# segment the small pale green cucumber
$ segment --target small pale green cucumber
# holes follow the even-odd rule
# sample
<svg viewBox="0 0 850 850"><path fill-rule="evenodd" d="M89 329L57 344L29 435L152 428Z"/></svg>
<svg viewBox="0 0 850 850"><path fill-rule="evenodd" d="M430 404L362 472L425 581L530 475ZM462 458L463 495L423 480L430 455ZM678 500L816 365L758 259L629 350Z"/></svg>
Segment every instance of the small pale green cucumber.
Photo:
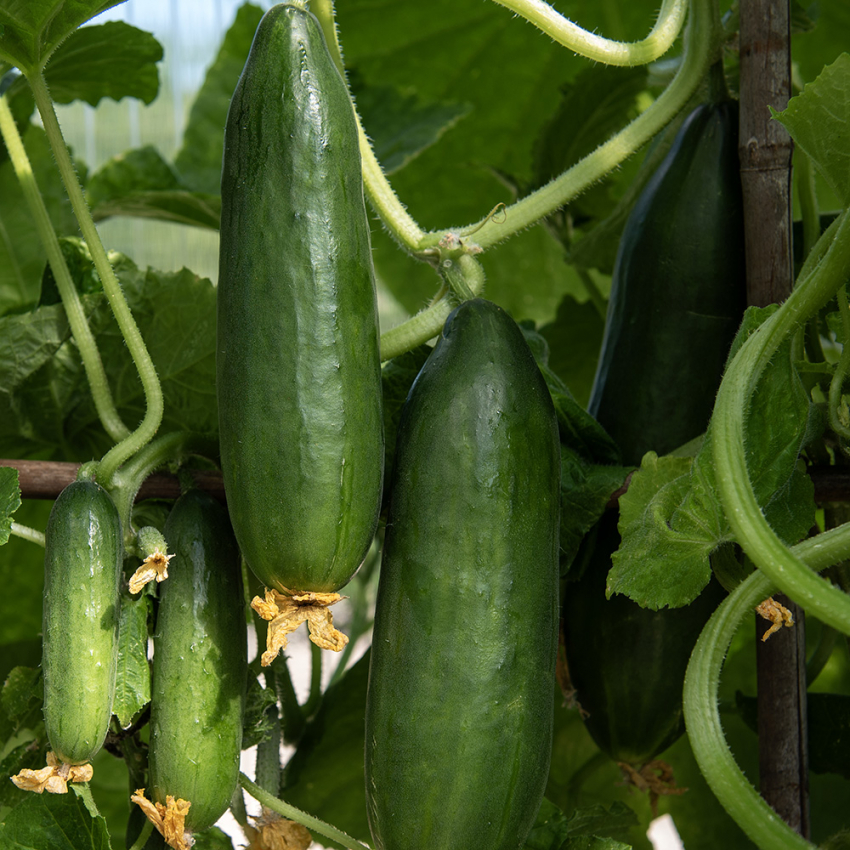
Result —
<svg viewBox="0 0 850 850"><path fill-rule="evenodd" d="M89 762L102 746L111 716L116 675L123 543L119 514L108 493L93 481L79 480L66 487L52 506L45 535L45 574L43 608L43 630L44 720L50 746L58 759L70 765Z"/></svg>

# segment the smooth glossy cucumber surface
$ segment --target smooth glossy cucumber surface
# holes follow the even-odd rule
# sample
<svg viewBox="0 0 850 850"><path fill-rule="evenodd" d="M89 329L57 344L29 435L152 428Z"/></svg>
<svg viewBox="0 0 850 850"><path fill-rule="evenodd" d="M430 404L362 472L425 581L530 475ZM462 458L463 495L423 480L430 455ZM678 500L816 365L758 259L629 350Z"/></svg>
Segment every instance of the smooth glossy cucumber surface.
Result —
<svg viewBox="0 0 850 850"><path fill-rule="evenodd" d="M61 761L71 764L86 763L101 749L111 717L116 676L123 544L119 514L109 495L93 481L81 480L66 486L52 507L45 535L45 576L43 606L43 631L44 719L50 747Z"/></svg>
<svg viewBox="0 0 850 850"><path fill-rule="evenodd" d="M400 423L373 637L366 715L366 795L370 827L378 850L411 850L419 848L508 850L521 847L534 821L544 790L550 760L557 622L559 487L559 438L554 409L546 385L519 328L501 308L477 298L462 304L451 314L436 347L409 392Z"/></svg>
<svg viewBox="0 0 850 850"><path fill-rule="evenodd" d="M356 126L346 85L332 61L316 18L296 6L276 5L261 21L231 104L226 127L223 167L220 272L218 291L217 378L222 466L229 510L239 544L251 569L267 586L281 590L333 592L344 585L362 562L375 532L380 505L384 457L376 297Z"/></svg>

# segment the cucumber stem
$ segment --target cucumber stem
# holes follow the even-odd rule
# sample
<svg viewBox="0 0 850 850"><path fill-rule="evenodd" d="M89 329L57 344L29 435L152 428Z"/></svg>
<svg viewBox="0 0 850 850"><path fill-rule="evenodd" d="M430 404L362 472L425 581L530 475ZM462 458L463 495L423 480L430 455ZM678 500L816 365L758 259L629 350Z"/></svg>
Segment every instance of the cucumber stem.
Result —
<svg viewBox="0 0 850 850"><path fill-rule="evenodd" d="M562 46L593 61L616 66L632 66L649 64L667 52L677 37L684 23L686 4L683 0L664 0L655 24L647 37L640 41L631 43L621 42L601 37L586 30L565 18L542 0L493 0L529 21Z"/></svg>
<svg viewBox="0 0 850 850"><path fill-rule="evenodd" d="M45 536L42 532L16 522L12 521L10 530L12 535L36 544L44 548L45 546Z"/></svg>
<svg viewBox="0 0 850 850"><path fill-rule="evenodd" d="M768 524L755 497L746 462L745 415L758 378L784 340L831 298L843 283L850 263L850 216L845 210L836 221L837 228L824 234L818 242L829 241L829 248L822 254L816 245L810 256L821 257L801 279L787 300L743 345L728 368L720 387L712 421L714 438L712 442L719 498L736 539L753 562L783 593L822 621L846 634L850 633L850 597L815 574L783 544Z"/></svg>
<svg viewBox="0 0 850 850"><path fill-rule="evenodd" d="M477 244L484 250L528 227L568 202L615 168L651 139L685 106L705 74L716 53L719 35L712 0L690 0L690 17L685 35L683 60L673 79L663 93L640 115L606 142L548 184L505 209L504 216L482 220L459 230L462 235L475 230ZM419 248L434 247L442 237L442 232L433 232L426 235Z"/></svg>
<svg viewBox="0 0 850 850"><path fill-rule="evenodd" d="M323 651L315 644L311 642L310 646L311 650L311 678L309 696L303 707L303 713L306 718L311 718L320 705L322 697L322 681Z"/></svg>
<svg viewBox="0 0 850 850"><path fill-rule="evenodd" d="M847 420L847 406L845 402L842 416L842 393L847 375L850 370L850 307L845 289L842 285L837 292L837 300L842 322L842 351L829 386L828 401L828 415L830 427L844 442L850 440L850 424Z"/></svg>
<svg viewBox="0 0 850 850"><path fill-rule="evenodd" d="M240 772L239 777L242 787L262 805L284 817L297 822L309 829L344 846L350 850L370 850L370 848L347 835L347 834L266 792L244 774Z"/></svg>
<svg viewBox="0 0 850 850"><path fill-rule="evenodd" d="M97 346L88 323L82 303L61 250L60 244L35 178L29 158L11 112L6 94L0 97L0 133L7 148L12 165L34 220L61 298L72 334L79 350L99 419L107 433L114 441L122 440L130 433L117 412Z"/></svg>
<svg viewBox="0 0 850 850"><path fill-rule="evenodd" d="M725 810L761 850L811 850L814 846L785 824L768 805L746 778L736 763L726 742L719 715L717 695L723 662L734 634L744 619L751 615L755 606L775 590L771 577L756 571L742 582L719 606L701 634L692 653L685 679L683 697L685 721L690 743L702 774ZM850 523L800 542L791 550L807 569L822 570L850 556Z"/></svg>
<svg viewBox="0 0 850 850"><path fill-rule="evenodd" d="M108 258L87 204L65 141L42 73L38 72L28 78L42 121L78 224L91 254L106 296L137 370L144 389L146 404L145 415L137 430L125 437L105 455L100 464L101 483L107 486L118 467L152 439L162 421L163 407L162 390L153 364Z"/></svg>
<svg viewBox="0 0 850 850"><path fill-rule="evenodd" d="M153 823L149 820L146 819L141 831L136 840L128 850L142 850L145 846L150 836L153 829Z"/></svg>

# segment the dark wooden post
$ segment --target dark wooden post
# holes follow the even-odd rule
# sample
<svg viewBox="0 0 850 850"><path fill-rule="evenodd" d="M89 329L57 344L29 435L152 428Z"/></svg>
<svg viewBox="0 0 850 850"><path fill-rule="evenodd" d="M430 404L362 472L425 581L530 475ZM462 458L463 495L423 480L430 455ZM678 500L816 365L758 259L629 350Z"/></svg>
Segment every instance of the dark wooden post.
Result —
<svg viewBox="0 0 850 850"><path fill-rule="evenodd" d="M791 235L791 140L780 123L771 119L768 106L782 111L790 98L790 24L788 0L740 0L740 155L745 218L748 303L761 306L784 300L790 293L793 273ZM777 598L793 611L796 627L782 629L766 642L759 642L757 656L760 789L765 799L790 826L808 838L809 828L804 613L782 596ZM757 628L760 637L767 625Z"/></svg>

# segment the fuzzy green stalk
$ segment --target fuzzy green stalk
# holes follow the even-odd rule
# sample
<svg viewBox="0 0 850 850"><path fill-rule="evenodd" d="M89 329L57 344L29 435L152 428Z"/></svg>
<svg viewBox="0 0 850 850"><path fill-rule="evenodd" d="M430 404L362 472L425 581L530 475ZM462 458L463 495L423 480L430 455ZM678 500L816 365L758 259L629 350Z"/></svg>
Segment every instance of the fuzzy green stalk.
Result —
<svg viewBox="0 0 850 850"><path fill-rule="evenodd" d="M845 634L850 634L850 597L811 571L778 537L768 524L755 497L746 462L745 427L746 412L758 379L783 341L829 300L844 283L850 263L850 216L845 210L819 242L829 242L825 252L815 246L810 257L820 257L819 261L807 265L808 270L784 304L747 339L728 368L719 391L712 421L713 439L712 443L719 497L736 540L757 567L784 593L809 613Z"/></svg>
<svg viewBox="0 0 850 850"><path fill-rule="evenodd" d="M12 535L31 542L44 548L45 546L45 537L44 533L19 523L12 521L10 531Z"/></svg>
<svg viewBox="0 0 850 850"><path fill-rule="evenodd" d="M664 0L655 24L646 39L631 43L621 42L601 37L586 30L565 18L542 0L493 0L529 21L562 46L580 55L599 63L617 66L633 66L649 64L667 52L677 37L684 22L686 7L686 0Z"/></svg>
<svg viewBox="0 0 850 850"><path fill-rule="evenodd" d="M683 697L685 722L690 743L701 772L723 807L755 844L762 850L811 850L813 846L783 822L746 778L736 763L725 739L719 714L717 695L723 662L734 634L745 618L749 618L758 604L774 592L776 586L767 575L756 571L740 584L720 605L701 634L692 653L685 680ZM850 523L798 543L791 551L810 570L822 570L850 556Z"/></svg>
<svg viewBox="0 0 850 850"><path fill-rule="evenodd" d="M43 75L39 72L28 78L44 127L77 221L90 252L106 296L139 375L145 395L146 409L145 415L139 427L110 450L101 461L99 476L101 483L108 487L118 467L148 443L159 428L163 412L163 398L160 383L149 354L109 261L87 204L61 130Z"/></svg>
<svg viewBox="0 0 850 850"><path fill-rule="evenodd" d="M239 777L242 787L262 805L284 817L297 822L316 833L332 840L351 850L371 850L367 846L357 841L338 829L277 798L261 788L242 772Z"/></svg>
<svg viewBox="0 0 850 850"><path fill-rule="evenodd" d="M98 417L108 435L116 442L126 438L130 432L119 416L110 390L101 358L86 318L82 303L61 250L59 242L34 175L30 162L10 109L7 98L4 94L0 99L0 133L6 146L14 170L28 205L55 279L72 334L77 345L91 391Z"/></svg>

